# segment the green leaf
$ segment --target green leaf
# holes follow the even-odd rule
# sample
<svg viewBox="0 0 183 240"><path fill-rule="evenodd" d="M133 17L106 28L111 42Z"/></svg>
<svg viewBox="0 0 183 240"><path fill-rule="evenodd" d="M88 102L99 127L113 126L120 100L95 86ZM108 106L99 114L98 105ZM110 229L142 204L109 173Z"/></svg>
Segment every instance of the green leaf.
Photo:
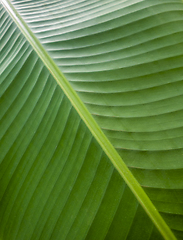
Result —
<svg viewBox="0 0 183 240"><path fill-rule="evenodd" d="M183 126L182 102L183 98L183 49L182 45L183 33L182 1L131 1L75 1L71 2L49 1L12 1L19 14L8 1L1 1L7 10L1 8L1 57L1 88L0 109L1 139L0 150L1 154L0 185L0 239L45 239L161 239L175 239L170 229L171 228L178 239L183 239L183 182L181 178L183 170ZM15 23L11 19L6 11L8 11ZM143 186L145 193L139 184ZM130 167L131 173L126 166ZM157 212L156 207L162 215Z"/></svg>

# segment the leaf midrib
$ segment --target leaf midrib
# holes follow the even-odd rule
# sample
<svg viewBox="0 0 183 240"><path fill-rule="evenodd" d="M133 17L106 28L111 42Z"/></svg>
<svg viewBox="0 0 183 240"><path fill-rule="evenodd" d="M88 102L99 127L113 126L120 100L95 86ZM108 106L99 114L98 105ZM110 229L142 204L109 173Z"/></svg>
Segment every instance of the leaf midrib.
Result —
<svg viewBox="0 0 183 240"><path fill-rule="evenodd" d="M176 240L176 239L171 230L165 222L151 201L126 165L120 156L110 142L96 122L86 107L68 81L64 76L58 67L53 60L27 25L16 10L9 0L2 0L3 5L28 41L32 46L40 58L48 69L72 104L78 113L89 129L92 134L98 142L112 163L136 197L139 202L142 206L162 235L166 240Z"/></svg>

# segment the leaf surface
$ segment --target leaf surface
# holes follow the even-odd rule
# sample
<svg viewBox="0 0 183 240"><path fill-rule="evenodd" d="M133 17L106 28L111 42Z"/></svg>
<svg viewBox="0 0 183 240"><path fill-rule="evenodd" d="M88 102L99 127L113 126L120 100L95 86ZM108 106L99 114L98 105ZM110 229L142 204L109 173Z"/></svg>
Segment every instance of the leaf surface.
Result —
<svg viewBox="0 0 183 240"><path fill-rule="evenodd" d="M62 71L103 130L105 134L134 174L177 237L182 238L183 215L182 180L182 85L182 35L182 3L178 1L146 1L98 2L75 2L71 3L61 2L12 2L52 58ZM117 172L97 141L69 101L32 48L3 9L1 10L2 28L2 44L1 105L1 183L1 235L3 239L97 239L123 239L162 239L131 191Z"/></svg>

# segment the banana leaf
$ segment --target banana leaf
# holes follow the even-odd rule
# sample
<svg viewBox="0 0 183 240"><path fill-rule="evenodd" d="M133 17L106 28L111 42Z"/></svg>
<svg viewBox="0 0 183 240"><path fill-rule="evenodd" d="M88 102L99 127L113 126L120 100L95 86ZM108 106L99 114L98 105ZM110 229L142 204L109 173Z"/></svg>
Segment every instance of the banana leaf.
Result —
<svg viewBox="0 0 183 240"><path fill-rule="evenodd" d="M35 1L29 0L17 1L1 0L1 17L0 94L0 240L141 240L183 240L183 4L182 0L101 0Z"/></svg>

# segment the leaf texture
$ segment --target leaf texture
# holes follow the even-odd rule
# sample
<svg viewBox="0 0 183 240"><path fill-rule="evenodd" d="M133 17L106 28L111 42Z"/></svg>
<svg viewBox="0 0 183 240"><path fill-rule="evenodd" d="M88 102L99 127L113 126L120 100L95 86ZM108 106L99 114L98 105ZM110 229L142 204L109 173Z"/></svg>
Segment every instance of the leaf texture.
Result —
<svg viewBox="0 0 183 240"><path fill-rule="evenodd" d="M183 48L182 44L183 34L182 14L183 6L181 1L169 1L79 1L69 2L52 1L24 2L12 1L16 8L75 89L109 139L121 155L179 240L183 238L183 181L181 177L183 170L182 152L183 140L182 96L183 90ZM161 239L161 237L129 189L114 168L102 150L41 61L4 10L1 10L2 32L2 42L1 105L1 183L1 235L3 239L97 239L123 239Z"/></svg>
<svg viewBox="0 0 183 240"><path fill-rule="evenodd" d="M5 57L1 64L7 67L2 69L1 87L2 91L1 102L1 125L2 129L1 148L1 194L0 231L2 239L96 239L109 239L113 237L117 239L134 239L143 236L148 239L161 238L151 222L131 192L112 165L77 113L56 83L53 78L35 53L5 12L0 10L4 19L2 31L9 34L9 39L4 46L4 50L8 52L8 58ZM145 220L147 224L142 228L137 227ZM13 44L11 38L15 40Z"/></svg>

